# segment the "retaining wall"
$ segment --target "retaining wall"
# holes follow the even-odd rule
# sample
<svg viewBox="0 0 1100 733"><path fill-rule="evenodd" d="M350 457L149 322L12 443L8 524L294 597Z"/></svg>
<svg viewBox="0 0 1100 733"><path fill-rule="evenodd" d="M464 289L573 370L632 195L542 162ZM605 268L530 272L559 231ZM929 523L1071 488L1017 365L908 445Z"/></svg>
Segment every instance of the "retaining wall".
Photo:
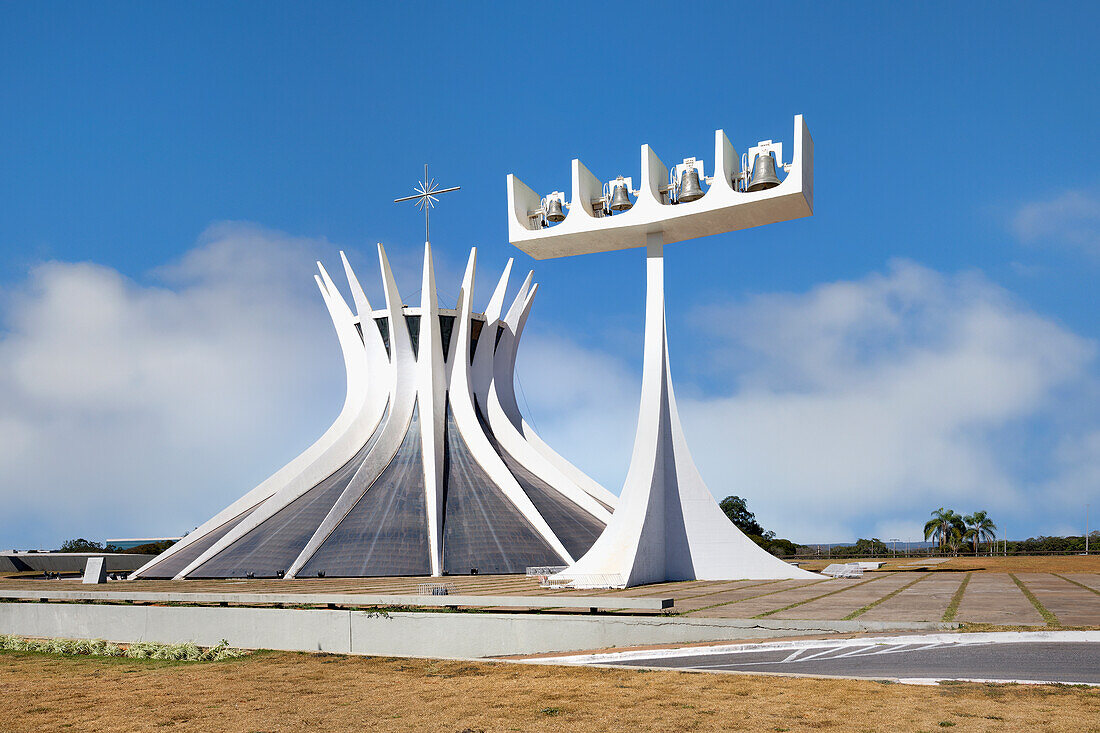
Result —
<svg viewBox="0 0 1100 733"><path fill-rule="evenodd" d="M236 647L371 655L463 658L590 650L613 647L715 641L842 632L952 628L955 624L717 619L602 615L578 615L404 612L378 613L344 610L177 606L148 606L66 603L0 602L0 633L39 637L100 638L118 642L152 641L174 643L191 641L201 645L213 645L224 639Z"/></svg>

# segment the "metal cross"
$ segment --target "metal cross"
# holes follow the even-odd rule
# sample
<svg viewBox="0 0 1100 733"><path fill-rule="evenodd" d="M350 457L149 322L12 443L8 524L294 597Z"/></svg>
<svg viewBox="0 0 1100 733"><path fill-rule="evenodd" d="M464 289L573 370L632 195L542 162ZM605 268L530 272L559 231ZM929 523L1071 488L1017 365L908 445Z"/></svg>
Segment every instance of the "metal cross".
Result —
<svg viewBox="0 0 1100 733"><path fill-rule="evenodd" d="M418 192L411 196L396 198L394 202L399 202L415 200L417 207L423 209L425 216L425 242L429 241L429 213L438 200L437 195L449 192L460 190L459 186L444 188L437 188L434 178L428 180L427 169L427 163L424 167L424 178L414 190Z"/></svg>

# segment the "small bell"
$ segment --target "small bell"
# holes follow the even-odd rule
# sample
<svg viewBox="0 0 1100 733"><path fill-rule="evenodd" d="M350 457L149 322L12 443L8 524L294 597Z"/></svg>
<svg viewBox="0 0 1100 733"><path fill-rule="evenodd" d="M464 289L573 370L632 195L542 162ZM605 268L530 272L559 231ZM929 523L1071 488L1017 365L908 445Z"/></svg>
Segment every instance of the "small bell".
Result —
<svg viewBox="0 0 1100 733"><path fill-rule="evenodd" d="M548 201L546 213L546 219L550 222L557 223L565 220L566 216L563 210L562 204L560 200L556 198L552 198Z"/></svg>
<svg viewBox="0 0 1100 733"><path fill-rule="evenodd" d="M766 190L779 185L780 181L777 175L775 158L769 153L762 153L757 155L754 163L752 177L745 191L753 192Z"/></svg>
<svg viewBox="0 0 1100 733"><path fill-rule="evenodd" d="M609 207L610 211L625 211L631 209L633 205L629 198L626 185L623 183L615 183L614 189Z"/></svg>
<svg viewBox="0 0 1100 733"><path fill-rule="evenodd" d="M685 170L681 178L679 194L677 198L677 202L691 202L699 199L703 197L705 192L701 189L698 171L693 165Z"/></svg>

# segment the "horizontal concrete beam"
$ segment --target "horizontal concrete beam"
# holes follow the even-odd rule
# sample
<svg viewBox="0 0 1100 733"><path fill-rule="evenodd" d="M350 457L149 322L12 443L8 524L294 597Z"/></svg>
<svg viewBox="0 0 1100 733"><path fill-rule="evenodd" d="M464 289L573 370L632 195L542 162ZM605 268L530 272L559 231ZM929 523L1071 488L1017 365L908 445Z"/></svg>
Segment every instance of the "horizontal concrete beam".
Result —
<svg viewBox="0 0 1100 733"><path fill-rule="evenodd" d="M374 612L343 610L184 606L141 606L82 604L0 603L0 633L39 637L102 639L118 642L153 641L167 643L191 642L208 647L224 639L235 647L373 655L448 658L465 658L563 652L636 646L719 641L842 632L954 628L958 624L837 621L802 621L582 615L556 616L526 614Z"/></svg>
<svg viewBox="0 0 1100 733"><path fill-rule="evenodd" d="M0 599L19 600L38 600L159 603L263 605L296 605L441 607L520 608L584 608L604 610L628 610L651 611L671 608L675 602L670 598L640 598L624 596L558 596L407 595L349 594L164 592L141 592L74 590L0 590Z"/></svg>

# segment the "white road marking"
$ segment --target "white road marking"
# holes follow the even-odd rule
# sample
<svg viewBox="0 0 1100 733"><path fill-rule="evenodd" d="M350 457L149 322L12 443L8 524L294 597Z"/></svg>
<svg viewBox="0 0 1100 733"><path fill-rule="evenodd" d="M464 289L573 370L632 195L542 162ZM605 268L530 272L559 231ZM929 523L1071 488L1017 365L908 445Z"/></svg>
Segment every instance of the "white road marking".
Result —
<svg viewBox="0 0 1100 733"><path fill-rule="evenodd" d="M824 657L845 647L842 646L833 646L811 655L805 656L798 660L799 662L803 662Z"/></svg>
<svg viewBox="0 0 1100 733"><path fill-rule="evenodd" d="M865 647L859 647L851 651L839 654L829 659L836 659L860 655L860 653L875 649L875 646L867 646Z"/></svg>
<svg viewBox="0 0 1100 733"><path fill-rule="evenodd" d="M805 649L798 649L784 659L745 662L732 660L720 663L691 665L693 669L703 669L750 666L773 665L791 663L801 663L812 660L825 662L837 659L888 654L895 654L920 651L949 646L939 643L915 646L905 644L889 646L881 649L881 645L864 646L858 647L850 651L832 656L827 656L848 647L843 646L832 646L814 654L804 656L800 656ZM746 651L735 653L740 654L750 653ZM689 658L686 654L684 658Z"/></svg>
<svg viewBox="0 0 1100 733"><path fill-rule="evenodd" d="M1028 632L991 632L912 635L830 640L821 639L778 642L744 643L736 644L598 653L530 659L526 662L556 665L569 664L629 663L638 660L650 660L698 657L774 651L801 652L812 650L832 651L841 647L894 646L898 647L915 646L914 651L948 645L976 645L980 644L1035 643L1100 642L1100 631L1032 631ZM800 662L811 657L792 657L789 661Z"/></svg>

